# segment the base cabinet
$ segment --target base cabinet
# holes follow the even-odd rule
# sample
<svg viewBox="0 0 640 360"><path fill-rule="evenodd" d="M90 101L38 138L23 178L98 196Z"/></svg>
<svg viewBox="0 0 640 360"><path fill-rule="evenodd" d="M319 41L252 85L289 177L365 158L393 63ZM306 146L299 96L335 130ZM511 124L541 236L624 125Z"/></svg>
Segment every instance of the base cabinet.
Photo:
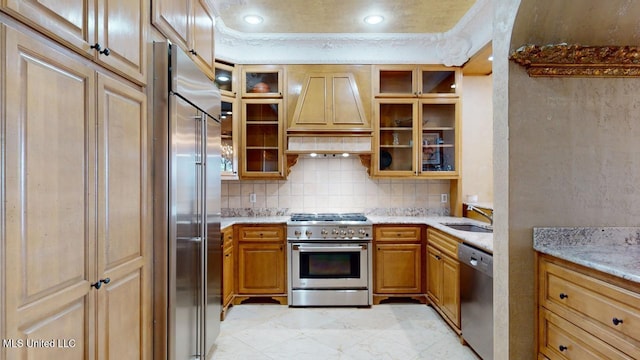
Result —
<svg viewBox="0 0 640 360"><path fill-rule="evenodd" d="M222 231L222 244L223 248L222 267L222 309L221 320L223 320L229 307L232 305L232 301L235 293L235 257L234 259L235 254L233 240L233 227L229 227Z"/></svg>
<svg viewBox="0 0 640 360"><path fill-rule="evenodd" d="M374 267L373 271L374 277L374 304L392 297L411 297L423 302L426 301L423 291L423 257L422 230L421 226L380 225L374 227Z"/></svg>
<svg viewBox="0 0 640 360"><path fill-rule="evenodd" d="M537 254L538 312L537 334L538 353L541 358L561 359L640 359L640 286L636 283L606 274L547 255Z"/></svg>
<svg viewBox="0 0 640 360"><path fill-rule="evenodd" d="M457 332L460 333L460 279L459 262L457 258L457 248L459 241L458 239L435 229L429 228L427 232L427 295L430 302L434 307Z"/></svg>
<svg viewBox="0 0 640 360"><path fill-rule="evenodd" d="M281 303L286 303L286 253L285 248L286 242L284 226L280 225L267 226L255 225L238 225L237 252L237 295L233 303L239 303L251 297L271 297Z"/></svg>

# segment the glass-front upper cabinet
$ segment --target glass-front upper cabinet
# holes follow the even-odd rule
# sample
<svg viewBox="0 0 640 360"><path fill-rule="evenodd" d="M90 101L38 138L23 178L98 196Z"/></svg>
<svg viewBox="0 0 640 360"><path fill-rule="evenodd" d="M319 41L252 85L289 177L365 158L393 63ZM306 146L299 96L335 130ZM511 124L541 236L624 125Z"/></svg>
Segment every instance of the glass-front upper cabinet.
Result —
<svg viewBox="0 0 640 360"><path fill-rule="evenodd" d="M459 86L461 74L458 68L450 68L438 66L389 65L380 65L373 68L374 88L374 96L379 97L423 97L446 96L457 96L459 92Z"/></svg>
<svg viewBox="0 0 640 360"><path fill-rule="evenodd" d="M419 137L420 135L421 150L418 156L418 173L422 175L434 175L438 177L445 176L454 176L458 175L459 155L459 140L458 111L459 103L457 99L439 99L437 100L425 100L420 102L420 113L421 123Z"/></svg>
<svg viewBox="0 0 640 360"><path fill-rule="evenodd" d="M237 80L236 69L233 65L220 62L221 61L216 61L215 66L215 77L214 81L220 90L222 96L235 97L237 92L236 87Z"/></svg>
<svg viewBox="0 0 640 360"><path fill-rule="evenodd" d="M242 117L242 123L243 129L242 136L243 152L242 159L241 178L284 179L283 164L283 125L282 113L283 101L278 99L247 99L242 101L243 106Z"/></svg>
<svg viewBox="0 0 640 360"><path fill-rule="evenodd" d="M374 176L381 177L424 177L449 179L456 178L459 174L459 100L455 98L448 99L388 99L375 101L375 134L374 138L376 149L374 160Z"/></svg>
<svg viewBox="0 0 640 360"><path fill-rule="evenodd" d="M376 125L376 145L378 149L378 158L375 165L377 174L390 176L415 175L415 167L416 155L414 139L415 137L416 125L414 119L416 119L418 114L417 102L414 100L392 100L376 101L375 115L377 120Z"/></svg>
<svg viewBox="0 0 640 360"><path fill-rule="evenodd" d="M221 113L220 117L221 123L221 178L224 180L238 180L238 161L239 125L239 119L236 114L236 99L224 95L221 100Z"/></svg>
<svg viewBox="0 0 640 360"><path fill-rule="evenodd" d="M260 65L256 65L254 66L243 66L241 78L242 96L246 98L280 98L283 96L284 76L284 70L282 66Z"/></svg>

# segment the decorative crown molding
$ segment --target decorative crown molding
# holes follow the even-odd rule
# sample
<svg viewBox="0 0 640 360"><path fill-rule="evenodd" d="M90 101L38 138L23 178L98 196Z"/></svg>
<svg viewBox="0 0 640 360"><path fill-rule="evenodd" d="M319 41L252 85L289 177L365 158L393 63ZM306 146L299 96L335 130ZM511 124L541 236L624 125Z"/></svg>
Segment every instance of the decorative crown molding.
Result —
<svg viewBox="0 0 640 360"><path fill-rule="evenodd" d="M220 16L220 9L214 4L214 13L216 17L216 57L230 62L244 64L310 64L314 63L337 64L443 64L449 66L461 66L474 54L491 40L492 32L492 0L478 0L453 28L445 33L429 34L369 33L245 33L226 27ZM230 6L230 3L242 4L244 0L229 0L218 6Z"/></svg>
<svg viewBox="0 0 640 360"><path fill-rule="evenodd" d="M543 46L533 45L524 45L511 54L510 59L526 68L530 77L640 77L640 47L634 46L584 46L576 44L556 44Z"/></svg>

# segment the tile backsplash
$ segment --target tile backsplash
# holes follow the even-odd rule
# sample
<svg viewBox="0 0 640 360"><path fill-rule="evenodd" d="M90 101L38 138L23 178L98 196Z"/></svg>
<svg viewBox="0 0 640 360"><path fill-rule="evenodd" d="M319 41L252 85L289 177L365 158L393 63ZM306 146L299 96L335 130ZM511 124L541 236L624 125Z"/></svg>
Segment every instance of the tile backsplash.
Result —
<svg viewBox="0 0 640 360"><path fill-rule="evenodd" d="M441 194L449 192L450 180L398 179L371 179L357 156L346 158L300 158L286 180L262 181L258 180L244 181L223 181L221 190L223 214L235 213L238 209L249 210L272 209L282 213L305 212L354 212L377 213L386 210L390 212L410 212L419 215L446 215L450 212L448 203L441 203ZM252 193L256 194L256 203L250 203L250 197Z"/></svg>

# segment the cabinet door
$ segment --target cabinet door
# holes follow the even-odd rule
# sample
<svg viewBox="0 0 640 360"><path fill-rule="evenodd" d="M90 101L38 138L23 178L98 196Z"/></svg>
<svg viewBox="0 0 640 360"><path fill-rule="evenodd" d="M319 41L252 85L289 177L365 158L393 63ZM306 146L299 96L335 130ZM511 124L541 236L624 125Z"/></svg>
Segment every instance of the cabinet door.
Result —
<svg viewBox="0 0 640 360"><path fill-rule="evenodd" d="M94 28L95 1L79 0L52 0L44 1L6 0L1 2L2 9L29 25L49 36L88 54L93 54L94 50L89 47L94 41L93 27Z"/></svg>
<svg viewBox="0 0 640 360"><path fill-rule="evenodd" d="M181 44L185 49L189 43L189 30L190 6L191 0L152 0L152 24L169 39L173 42Z"/></svg>
<svg viewBox="0 0 640 360"><path fill-rule="evenodd" d="M242 96L249 98L280 98L283 96L284 70L281 66L268 66L262 65L260 66L246 66L242 67L241 86Z"/></svg>
<svg viewBox="0 0 640 360"><path fill-rule="evenodd" d="M234 116L237 112L237 100L234 98L223 96L221 100L221 113L220 117L221 123L221 178L224 180L238 180L238 154L240 131L239 130L240 117Z"/></svg>
<svg viewBox="0 0 640 360"><path fill-rule="evenodd" d="M198 63L201 69L208 74L210 78L214 78L215 59L214 54L214 16L205 0L192 0L193 13L192 30L190 49L196 63Z"/></svg>
<svg viewBox="0 0 640 360"><path fill-rule="evenodd" d="M94 302L97 290L90 286L95 280L95 172L95 74L85 63L34 38L0 25L0 42L5 44L0 51L3 57L2 80L6 91L0 107L4 107L1 131L4 175L0 181L6 196L0 204L0 213L5 214L3 226L5 234L0 251L4 258L2 289L5 298L2 329L6 339L75 339L74 348L2 347L0 357L8 359L94 359L95 353L92 327L96 321Z"/></svg>
<svg viewBox="0 0 640 360"><path fill-rule="evenodd" d="M234 279L235 275L233 270L234 268L234 258L233 260L234 253L232 245L225 248L223 255L223 273L222 290L223 306L227 306L230 302L232 300L234 287Z"/></svg>
<svg viewBox="0 0 640 360"><path fill-rule="evenodd" d="M421 67L418 72L418 95L424 97L439 96L437 97L450 96L459 96L460 80L461 78L459 68L426 67Z"/></svg>
<svg viewBox="0 0 640 360"><path fill-rule="evenodd" d="M416 100L409 100L392 99L375 101L374 115L375 119L375 142L377 150L374 167L376 175L389 176L414 176L418 173L415 168L416 160L416 148L414 140L417 126L418 108Z"/></svg>
<svg viewBox="0 0 640 360"><path fill-rule="evenodd" d="M379 293L421 293L421 244L378 244L376 247L375 268L376 266L374 292Z"/></svg>
<svg viewBox="0 0 640 360"><path fill-rule="evenodd" d="M455 324L460 328L460 298L459 291L460 287L459 282L459 263L458 261L447 256L442 256L442 286L441 309L449 318Z"/></svg>
<svg viewBox="0 0 640 360"><path fill-rule="evenodd" d="M96 35L102 50L97 53L98 61L113 70L141 84L146 83L146 36L147 18L146 1L140 0L98 0L98 19Z"/></svg>
<svg viewBox="0 0 640 360"><path fill-rule="evenodd" d="M285 264L284 245L279 243L260 244L252 243L244 243L240 242L238 245L238 294L281 294L285 292Z"/></svg>
<svg viewBox="0 0 640 360"><path fill-rule="evenodd" d="M415 66L409 65L386 65L374 67L374 96L379 97L413 97L418 96L418 91L416 74L416 70Z"/></svg>
<svg viewBox="0 0 640 360"><path fill-rule="evenodd" d="M261 178L280 179L284 178L283 155L282 113L283 100L259 99L243 100L243 107L242 116L243 122L242 143L243 149L241 177L246 178Z"/></svg>
<svg viewBox="0 0 640 360"><path fill-rule="evenodd" d="M97 273L98 279L109 279L98 292L97 354L108 354L110 358L144 359L150 356L147 352L150 347L149 337L151 325L149 234L147 227L148 208L147 203L148 174L146 97L144 93L112 78L98 74L98 219Z"/></svg>
<svg viewBox="0 0 640 360"><path fill-rule="evenodd" d="M442 255L438 250L428 245L427 250L427 294L438 306L442 301L443 284L442 283Z"/></svg>
<svg viewBox="0 0 640 360"><path fill-rule="evenodd" d="M419 111L420 122L419 145L418 166L420 175L435 177L455 177L459 172L459 166L460 162L459 153L459 102L455 99L438 99L436 100L422 100L420 103L420 113Z"/></svg>

